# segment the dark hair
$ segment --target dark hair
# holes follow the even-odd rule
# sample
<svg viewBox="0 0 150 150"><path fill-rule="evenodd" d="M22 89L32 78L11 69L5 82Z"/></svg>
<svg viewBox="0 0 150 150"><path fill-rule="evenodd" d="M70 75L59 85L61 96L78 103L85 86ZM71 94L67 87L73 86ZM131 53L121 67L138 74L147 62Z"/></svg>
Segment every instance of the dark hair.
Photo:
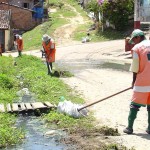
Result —
<svg viewBox="0 0 150 150"><path fill-rule="evenodd" d="M145 38L145 36L144 35L140 35L138 36L133 37L136 38L140 37L142 42Z"/></svg>
<svg viewBox="0 0 150 150"><path fill-rule="evenodd" d="M145 38L145 37L146 36L142 35L140 36L143 41Z"/></svg>

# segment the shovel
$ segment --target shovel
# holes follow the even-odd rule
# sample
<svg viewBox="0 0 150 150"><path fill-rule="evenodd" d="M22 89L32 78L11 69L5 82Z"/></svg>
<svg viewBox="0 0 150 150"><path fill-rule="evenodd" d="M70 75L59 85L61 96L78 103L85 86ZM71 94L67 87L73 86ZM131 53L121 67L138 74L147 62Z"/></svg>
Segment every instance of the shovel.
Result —
<svg viewBox="0 0 150 150"><path fill-rule="evenodd" d="M130 88L127 88L114 94L113 94L102 99L94 102L85 106L78 108L77 111L82 114L80 111L85 108L86 108L95 104L103 101L114 96L124 92L128 90L132 89L132 87L128 87Z"/></svg>

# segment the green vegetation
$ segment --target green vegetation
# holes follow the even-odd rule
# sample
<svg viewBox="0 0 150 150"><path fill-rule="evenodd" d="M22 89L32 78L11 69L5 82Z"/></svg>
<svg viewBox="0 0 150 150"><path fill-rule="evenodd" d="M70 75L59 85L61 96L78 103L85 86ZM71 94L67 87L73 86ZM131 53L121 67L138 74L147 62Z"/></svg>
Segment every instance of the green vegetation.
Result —
<svg viewBox="0 0 150 150"><path fill-rule="evenodd" d="M17 98L15 93L19 90L19 83L15 81L17 80L15 78L16 74L16 71L14 65L13 66L14 61L12 57L8 57L7 59L4 57L0 57L0 86L1 84L0 89L0 103L12 103L13 99Z"/></svg>
<svg viewBox="0 0 150 150"><path fill-rule="evenodd" d="M66 99L68 99L73 98L71 94L68 93L72 90L66 86L59 78L53 77L47 75L47 69L46 64L39 59L33 56L28 56L24 55L20 60L20 58L16 58L15 62L16 60L18 70L18 74L22 79L23 84L22 86L26 88L29 88L30 91L36 94L37 98L41 100L39 101L45 101L49 100L51 103L56 104L58 103L59 99L59 97L63 95ZM77 103L79 103L83 102L83 100L79 98L78 101L74 96L73 102L75 98ZM29 63L26 63L27 62Z"/></svg>
<svg viewBox="0 0 150 150"><path fill-rule="evenodd" d="M59 101L59 96L64 96L68 100L70 100L75 103L84 103L83 99L78 96L73 94L72 90L65 84L60 80L54 76L52 77L47 75L47 68L45 64L39 59L33 56L29 56L23 55L20 59L20 57L15 58L9 57L0 57L0 102L5 104L12 103L18 101L18 96L17 98L16 92L23 88L27 88L36 95L37 101L48 101L52 103L57 105ZM79 13L83 16L85 20L85 24L79 25L77 29L74 34L74 39L81 40L81 37L84 37L87 30L93 23L87 18L86 12L81 9L76 0L50 0L48 5L56 9L56 12L49 14L49 20L43 23L32 30L23 34L25 50L40 49L42 40L41 39L43 34L48 34L54 37L54 31L59 27L64 25L68 23L68 18L70 19L77 14L72 10L71 10L67 4L74 6ZM43 116L45 120L49 123L56 123L58 126L58 128L64 128L71 134L76 133L76 134L81 132L84 136L94 136L95 132L105 135L118 135L118 131L107 127L98 129L94 127L95 120L91 116L84 118L75 119L66 115L55 112L57 111L53 111L48 114ZM1 124L0 125L0 147L4 147L8 145L15 144L21 142L24 137L24 131L20 128L15 128L16 116L5 113L0 113ZM100 41L116 39L121 38L123 34L119 32L115 32L111 30L107 30L107 32L102 33L101 31L91 32L92 41ZM73 75L67 72L62 72L62 76L71 76ZM117 147L112 145L111 148Z"/></svg>
<svg viewBox="0 0 150 150"><path fill-rule="evenodd" d="M16 117L12 115L8 114L2 114L1 112L0 117L1 122L0 127L0 148L3 147L5 147L9 145L16 144L20 142L21 142L24 137L24 133L21 128L15 128L13 127L15 123Z"/></svg>
<svg viewBox="0 0 150 150"><path fill-rule="evenodd" d="M110 29L108 29L104 32L100 31L102 30L91 31L90 34L91 41L94 42L105 41L112 40L123 39L125 37L125 33L123 32L117 31ZM81 26L80 27L76 29L76 33L74 35L74 39L77 40L81 40L83 36L84 38L86 35L85 25L84 27L83 25ZM90 28L90 25L88 25L87 24L87 29L88 27L89 26Z"/></svg>
<svg viewBox="0 0 150 150"><path fill-rule="evenodd" d="M43 34L47 34L52 35L52 34L56 29L58 27L63 25L67 23L68 22L64 19L60 18L59 19L55 17L54 21L53 19L52 21L50 18L48 22L44 22L44 23L36 27L32 30L27 32L23 35L24 43L24 50L28 50L41 49L42 45L41 47L42 43L42 38Z"/></svg>
<svg viewBox="0 0 150 150"><path fill-rule="evenodd" d="M19 100L16 94L17 92L23 88L27 88L36 95L37 101L48 101L52 103L57 105L59 101L59 97L63 95L66 99L71 100L76 103L83 103L83 99L82 99L77 96L73 95L70 88L62 82L59 78L53 77L47 75L47 69L45 64L39 59L33 56L29 56L23 55L20 59L20 57L15 58L15 59L11 57L0 57L0 88L1 92L0 93L0 103L6 104L15 102ZM0 113L1 124L0 127L0 147L3 147L7 145L15 144L21 141L24 136L24 133L21 128L15 128L15 124L16 116L5 113ZM14 65L14 61L15 63L17 65Z"/></svg>
<svg viewBox="0 0 150 150"><path fill-rule="evenodd" d="M111 136L109 135L114 136L119 136L121 134L118 133L118 129L108 128L110 127L104 126L100 128L100 132L107 136Z"/></svg>
<svg viewBox="0 0 150 150"><path fill-rule="evenodd" d="M107 19L111 24L113 24L115 26L116 30L121 31L121 30L125 30L126 28L129 24L129 18L134 12L134 1L132 0L105 0L99 4L98 3L97 1L93 0L87 5L86 9L89 11L91 11L95 12L95 16L97 21L99 21L99 13L100 11L102 15L103 13L102 24L105 24Z"/></svg>
<svg viewBox="0 0 150 150"><path fill-rule="evenodd" d="M27 32L23 35L24 43L24 49L26 50L30 50L39 49L43 46L41 46L42 42L42 36L43 34L47 34L51 36L55 39L54 35L53 35L55 30L59 27L64 25L68 23L68 22L67 18L71 18L75 16L76 16L76 14L69 6L65 4L65 1L60 1L52 0L54 1L50 1L47 7L50 6L55 9L56 9L56 12L52 13L49 14L49 19L45 22L39 25L32 30ZM61 6L61 7L58 6L62 5Z"/></svg>
<svg viewBox="0 0 150 150"><path fill-rule="evenodd" d="M85 132L83 133L87 132L85 133L92 131L94 127L91 123L92 122L94 122L94 118L89 117L85 118L83 118L75 119L69 116L62 114L59 113L54 111L55 112L50 112L48 115L44 116L44 119L48 122L46 123L53 124L51 123L56 124L57 124L57 127L60 128L67 129L68 133L72 134L74 133L78 133Z"/></svg>
<svg viewBox="0 0 150 150"><path fill-rule="evenodd" d="M34 93L38 101L48 101L53 104L58 104L60 96L64 96L66 99L78 104L84 102L82 98L79 97L79 95L73 93L71 89L58 78L54 76L52 77L47 75L47 69L45 64L38 58L31 56L24 55L21 57L14 58L10 57L0 57L0 84L2 85L0 88L1 91L0 96L0 103L6 104L16 102L19 100L16 93L23 88L28 88L30 92ZM73 135L75 134L86 139L88 138L91 139L97 135L118 136L118 130L107 127L95 127L95 119L90 115L87 117L76 119L66 115L58 113L55 109L47 114L41 116L46 122L48 126L55 124L57 128L66 130L69 134ZM8 145L17 144L21 142L25 136L25 131L22 129L23 127L16 128L15 125L16 120L16 116L6 113L0 113L1 124L0 125L0 147L5 147ZM109 146L105 146L105 149L109 149L115 146L114 144ZM99 144L99 145L104 147L104 144Z"/></svg>
<svg viewBox="0 0 150 150"><path fill-rule="evenodd" d="M92 134L96 132L97 133L102 134L108 136L117 136L121 135L119 134L117 129L110 128L106 126L98 127L94 127L95 118L91 117L91 115L90 115L85 118L85 117L77 119L75 119L71 117L64 114L60 114L60 113L53 111L55 112L50 112L49 114L44 116L44 119L49 123L53 123L57 124L57 127L60 128L67 129L68 132L72 134L75 133L81 133L85 135L92 136Z"/></svg>
<svg viewBox="0 0 150 150"><path fill-rule="evenodd" d="M4 57L0 57L0 86L0 103L2 104L6 104L11 103L17 98L16 93L19 89L19 84L16 80L15 75L16 77L16 70L14 66L13 65L13 58L11 57L6 58ZM16 117L13 115L12 115L5 113L0 113L0 121L1 119L0 128L0 147L6 147L4 146L15 144L22 141L22 138L24 138L24 134L21 128L14 128Z"/></svg>
<svg viewBox="0 0 150 150"><path fill-rule="evenodd" d="M69 20L70 20L78 14L76 13L80 13L84 20L84 24L78 24L77 27L72 36L74 40L82 41L80 40L87 35L85 34L87 34L89 27L90 29L93 24L94 26L94 22L88 18L87 13L87 12L91 11L95 12L96 17L99 23L99 26L101 27L102 23L106 20L110 20L110 23L114 24L120 31L118 31L111 29L107 29L104 33L100 27L99 29L94 31L90 31L92 42L104 41L109 40L113 40L126 37L124 36L126 36L122 30L122 26L124 30L125 29L124 27L128 25L128 20L127 20L129 15L132 14L133 9L133 5L132 0L129 0L124 3L127 5L121 5L124 4L123 2L119 3L118 1L117 5L111 5L106 1L100 7L97 2L96 0L92 1L87 5L86 10L83 10L80 6L76 0L58 0L60 1L54 0L49 0L49 1L46 5L47 9L49 6L50 8L55 10L54 12L50 13L49 14L49 19L45 22L39 25L32 30L25 33L24 33L23 37L24 41L24 49L27 50L41 49L42 47L42 35L45 34L51 35L54 40L56 35L53 33L57 30L56 29L70 22ZM106 11L102 22L100 22L99 22L98 15L99 11L103 11L101 10ZM126 14L120 17L120 11L122 11L123 10L128 12L126 12L122 14ZM74 10L69 6L72 6L76 9ZM112 9L118 11L112 11ZM57 42L56 40L56 44L57 46ZM119 13L119 18L118 16Z"/></svg>

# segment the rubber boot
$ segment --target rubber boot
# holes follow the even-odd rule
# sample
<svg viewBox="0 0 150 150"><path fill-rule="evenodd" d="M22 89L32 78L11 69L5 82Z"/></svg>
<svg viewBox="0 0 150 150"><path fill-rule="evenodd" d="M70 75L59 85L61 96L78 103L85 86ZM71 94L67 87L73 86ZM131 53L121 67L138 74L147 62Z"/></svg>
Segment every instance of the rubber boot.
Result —
<svg viewBox="0 0 150 150"><path fill-rule="evenodd" d="M150 109L148 112L148 127L146 131L149 135L150 133Z"/></svg>
<svg viewBox="0 0 150 150"><path fill-rule="evenodd" d="M128 127L122 131L125 133L130 134L134 133L133 132L133 128L134 120L135 120L137 115L138 109L132 108L130 108L130 110L128 118Z"/></svg>
<svg viewBox="0 0 150 150"><path fill-rule="evenodd" d="M21 51L18 51L18 57L21 57L22 55Z"/></svg>
<svg viewBox="0 0 150 150"><path fill-rule="evenodd" d="M46 62L48 70L48 75L51 75L51 71L50 67L49 62Z"/></svg>

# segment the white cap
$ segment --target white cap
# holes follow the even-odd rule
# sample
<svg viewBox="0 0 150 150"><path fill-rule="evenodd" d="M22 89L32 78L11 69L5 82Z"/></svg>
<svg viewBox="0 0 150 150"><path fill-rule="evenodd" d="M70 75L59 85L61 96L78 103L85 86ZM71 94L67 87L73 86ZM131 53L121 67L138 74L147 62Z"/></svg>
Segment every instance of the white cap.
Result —
<svg viewBox="0 0 150 150"><path fill-rule="evenodd" d="M49 40L51 40L51 37L46 34L44 34L42 38L43 41L46 42Z"/></svg>
<svg viewBox="0 0 150 150"><path fill-rule="evenodd" d="M14 35L19 38L19 34Z"/></svg>

